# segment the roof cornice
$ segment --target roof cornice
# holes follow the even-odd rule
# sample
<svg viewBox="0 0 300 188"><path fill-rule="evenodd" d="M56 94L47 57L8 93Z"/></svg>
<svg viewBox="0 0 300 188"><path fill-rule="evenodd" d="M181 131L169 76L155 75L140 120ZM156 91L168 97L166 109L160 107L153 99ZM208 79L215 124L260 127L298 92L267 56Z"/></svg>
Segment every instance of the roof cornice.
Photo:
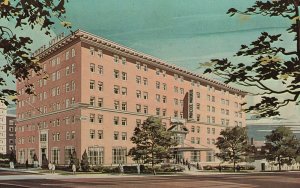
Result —
<svg viewBox="0 0 300 188"><path fill-rule="evenodd" d="M162 60L158 58L143 53L122 45L82 30L77 30L70 34L58 42L44 50L44 51L36 55L41 59L47 57L47 56L77 39L80 39L80 41L94 45L98 45L105 49L115 52L117 54L121 54L135 59L139 61L144 61L149 64L151 64L159 68L168 70L175 73L179 75L184 75L182 76L188 77L196 81L204 82L211 85L214 85L220 88L232 91L233 92L244 95L248 94L246 92L235 88L216 80L210 79L201 75L191 72L185 69L179 67L175 65L169 64Z"/></svg>

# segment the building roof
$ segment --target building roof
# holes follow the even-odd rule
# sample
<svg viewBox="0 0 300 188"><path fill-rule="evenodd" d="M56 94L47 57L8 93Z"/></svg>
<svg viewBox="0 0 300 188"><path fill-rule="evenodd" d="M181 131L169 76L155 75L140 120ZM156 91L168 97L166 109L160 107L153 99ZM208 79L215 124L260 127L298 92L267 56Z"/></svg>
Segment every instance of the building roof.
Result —
<svg viewBox="0 0 300 188"><path fill-rule="evenodd" d="M89 44L101 46L102 48L132 57L145 61L153 65L185 76L195 80L196 81L204 82L211 85L214 85L220 88L232 91L233 92L238 93L242 95L246 95L246 92L232 87L219 81L217 81L189 71L185 69L179 67L175 65L169 64L162 60L144 53L135 50L114 42L82 30L76 30L76 31L63 38L63 39L52 45L47 48L44 44L41 52L34 54L41 59L45 58L49 55L58 50L62 47L78 39Z"/></svg>

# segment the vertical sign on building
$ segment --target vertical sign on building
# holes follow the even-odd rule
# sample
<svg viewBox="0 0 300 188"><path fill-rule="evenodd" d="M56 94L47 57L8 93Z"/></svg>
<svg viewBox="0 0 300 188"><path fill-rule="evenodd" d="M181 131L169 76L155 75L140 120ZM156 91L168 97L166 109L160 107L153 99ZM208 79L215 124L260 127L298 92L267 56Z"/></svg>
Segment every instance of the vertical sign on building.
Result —
<svg viewBox="0 0 300 188"><path fill-rule="evenodd" d="M194 120L194 95L193 90L189 90L188 99L188 120Z"/></svg>

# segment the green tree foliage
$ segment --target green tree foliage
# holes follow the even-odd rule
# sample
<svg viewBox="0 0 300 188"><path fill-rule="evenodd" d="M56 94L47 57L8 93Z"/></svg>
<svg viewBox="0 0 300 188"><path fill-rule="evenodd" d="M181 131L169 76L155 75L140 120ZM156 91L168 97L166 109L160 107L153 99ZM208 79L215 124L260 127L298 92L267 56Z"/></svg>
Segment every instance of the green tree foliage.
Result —
<svg viewBox="0 0 300 188"><path fill-rule="evenodd" d="M86 150L85 150L82 156L81 165L82 172L83 171L88 171L89 170L89 166L88 157Z"/></svg>
<svg viewBox="0 0 300 188"><path fill-rule="evenodd" d="M216 157L220 158L222 161L226 162L233 163L234 168L234 172L236 168L236 165L238 162L245 161L247 156L253 152L254 148L248 144L248 140L246 128L245 127L241 127L235 126L237 127L229 128L229 127L224 130L223 129L220 133L221 136L217 138L216 146L219 150L219 153L216 153Z"/></svg>
<svg viewBox="0 0 300 188"><path fill-rule="evenodd" d="M70 28L70 23L65 21L65 7L64 9L65 3L69 0L0 0L0 19L15 23L15 28L23 29L29 25L31 29L38 28L43 31L44 31L45 35L50 35L50 31L54 23L54 19L58 19L65 28ZM29 37L24 32L22 36L18 36L15 32L15 29L9 28L0 23L0 54L5 58L6 62L3 66L0 67L1 72L0 81L0 85L6 86L8 81L4 78L11 75L15 76L17 80L27 80L31 69L37 73L40 74L42 69L39 65L39 60L31 55L32 52L29 46L34 41ZM15 90L11 89L2 89L0 92L0 99L8 106L8 96L13 96L17 94ZM26 88L25 92L29 94L33 94L33 84L26 84Z"/></svg>
<svg viewBox="0 0 300 188"><path fill-rule="evenodd" d="M284 106L290 103L294 103L298 105L300 102L300 84L300 65L299 61L300 55L300 33L299 0L268 0L264 1L256 1L253 6L248 8L244 11L240 11L233 8L229 9L227 13L231 16L238 14L245 16L258 15L273 17L282 17L288 21L285 23L291 23L286 33L293 34L295 43L291 44L294 50L288 51L283 46L282 34L270 34L266 32L262 32L260 36L249 45L241 45L240 49L234 56L247 57L247 59L252 59L252 61L248 63L243 60L240 62L233 62L227 58L219 59L213 59L202 66L208 66L204 73L212 73L221 77L225 80L225 83L235 83L245 87L259 89L259 92L253 92L252 94L261 97L261 101L245 110L248 112L258 113L262 116L272 116L279 115L279 109ZM274 88L274 83L283 85L281 87Z"/></svg>
<svg viewBox="0 0 300 188"><path fill-rule="evenodd" d="M299 141L289 128L284 126L281 126L271 132L271 134L266 136L266 143L264 148L265 152L265 156L268 161L272 161L275 165L279 165L279 171L281 170L281 166L284 164L291 165L297 158L297 150L299 149L300 143Z"/></svg>
<svg viewBox="0 0 300 188"><path fill-rule="evenodd" d="M169 149L173 146L176 146L177 144L176 140L172 138L172 133L166 130L166 128L161 124L161 119L154 117L149 117L142 124L137 126L135 129L131 140L136 146L129 150L129 154L133 159L137 161L141 161L144 163L151 163L152 165L153 172L155 175L154 165L160 163L164 160L172 157L172 153Z"/></svg>

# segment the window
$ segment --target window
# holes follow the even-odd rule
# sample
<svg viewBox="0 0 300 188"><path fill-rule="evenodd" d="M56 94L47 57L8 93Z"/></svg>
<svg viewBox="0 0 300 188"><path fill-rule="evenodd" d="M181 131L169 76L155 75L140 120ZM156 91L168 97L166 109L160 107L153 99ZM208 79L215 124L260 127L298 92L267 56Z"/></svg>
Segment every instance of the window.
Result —
<svg viewBox="0 0 300 188"><path fill-rule="evenodd" d="M103 91L103 82L98 81L98 89L99 91Z"/></svg>
<svg viewBox="0 0 300 188"><path fill-rule="evenodd" d="M75 85L76 87L75 82L76 81L71 81L71 87L72 91L75 91Z"/></svg>
<svg viewBox="0 0 300 188"><path fill-rule="evenodd" d="M56 74L56 80L59 80L60 78L60 71L57 71Z"/></svg>
<svg viewBox="0 0 300 188"><path fill-rule="evenodd" d="M127 102L122 102L122 109L123 111L127 111Z"/></svg>
<svg viewBox="0 0 300 188"><path fill-rule="evenodd" d="M200 92L196 92L197 99L198 98L200 98Z"/></svg>
<svg viewBox="0 0 300 188"><path fill-rule="evenodd" d="M191 143L194 144L195 144L195 138L193 137L191 137Z"/></svg>
<svg viewBox="0 0 300 188"><path fill-rule="evenodd" d="M119 107L120 104L118 100L117 102L115 99L114 104L114 109L119 110L120 105Z"/></svg>
<svg viewBox="0 0 300 188"><path fill-rule="evenodd" d="M214 152L208 151L206 153L206 162L214 162L215 161L215 157L213 156L215 156Z"/></svg>
<svg viewBox="0 0 300 188"><path fill-rule="evenodd" d="M210 128L207 128L207 134L210 134Z"/></svg>
<svg viewBox="0 0 300 188"><path fill-rule="evenodd" d="M114 92L115 94L119 94L120 90L120 87L115 85L114 88Z"/></svg>
<svg viewBox="0 0 300 188"><path fill-rule="evenodd" d="M122 57L122 64L125 65L126 65L126 58Z"/></svg>
<svg viewBox="0 0 300 188"><path fill-rule="evenodd" d="M114 140L118 140L119 136L119 132L115 131L114 134Z"/></svg>
<svg viewBox="0 0 300 188"><path fill-rule="evenodd" d="M166 116L166 109L163 109L162 111L162 115L165 116Z"/></svg>
<svg viewBox="0 0 300 188"><path fill-rule="evenodd" d="M137 104L136 107L136 112L141 112L141 105Z"/></svg>
<svg viewBox="0 0 300 188"><path fill-rule="evenodd" d="M68 165L70 164L70 160L71 156L75 150L75 147L73 146L66 146L65 149L65 153L64 151L65 155L65 164L69 164Z"/></svg>
<svg viewBox="0 0 300 188"><path fill-rule="evenodd" d="M47 134L40 134L40 140L41 142L46 141L47 141Z"/></svg>
<svg viewBox="0 0 300 188"><path fill-rule="evenodd" d="M122 118L121 123L124 127L125 126L127 125L127 118Z"/></svg>
<svg viewBox="0 0 300 188"><path fill-rule="evenodd" d="M93 123L95 122L95 114L90 114L90 122Z"/></svg>
<svg viewBox="0 0 300 188"><path fill-rule="evenodd" d="M126 132L122 132L122 140L125 140L123 141L127 140L127 133Z"/></svg>
<svg viewBox="0 0 300 188"><path fill-rule="evenodd" d="M94 48L92 47L90 47L90 55L92 55L93 56L95 52Z"/></svg>
<svg viewBox="0 0 300 188"><path fill-rule="evenodd" d="M174 98L174 105L178 105L178 99Z"/></svg>
<svg viewBox="0 0 300 188"><path fill-rule="evenodd" d="M95 97L90 97L90 105L95 106Z"/></svg>
<svg viewBox="0 0 300 188"><path fill-rule="evenodd" d="M67 66L65 72L66 76L70 74L70 68L71 67Z"/></svg>
<svg viewBox="0 0 300 188"><path fill-rule="evenodd" d="M143 97L144 99L148 99L148 92L143 92Z"/></svg>
<svg viewBox="0 0 300 188"><path fill-rule="evenodd" d="M184 94L184 89L182 88L180 88L180 93L183 94Z"/></svg>
<svg viewBox="0 0 300 188"><path fill-rule="evenodd" d="M71 139L75 139L75 131L71 131Z"/></svg>
<svg viewBox="0 0 300 188"><path fill-rule="evenodd" d="M221 125L225 125L225 119L221 119Z"/></svg>
<svg viewBox="0 0 300 188"><path fill-rule="evenodd" d="M90 72L95 72L95 64L94 63L90 63Z"/></svg>
<svg viewBox="0 0 300 188"><path fill-rule="evenodd" d="M174 117L178 117L178 111L174 111Z"/></svg>
<svg viewBox="0 0 300 188"><path fill-rule="evenodd" d="M121 94L123 95L127 95L127 88L126 87L122 87Z"/></svg>
<svg viewBox="0 0 300 188"><path fill-rule="evenodd" d="M212 128L212 134L215 134L215 128Z"/></svg>
<svg viewBox="0 0 300 188"><path fill-rule="evenodd" d="M144 106L144 113L147 114L148 114L148 106Z"/></svg>
<svg viewBox="0 0 300 188"><path fill-rule="evenodd" d="M137 90L136 93L137 98L141 98L141 91L139 90Z"/></svg>
<svg viewBox="0 0 300 188"><path fill-rule="evenodd" d="M195 132L195 126L192 126L191 128L191 132Z"/></svg>
<svg viewBox="0 0 300 188"><path fill-rule="evenodd" d="M95 81L94 80L90 80L90 89L94 89L95 87Z"/></svg>
<svg viewBox="0 0 300 188"><path fill-rule="evenodd" d="M213 125L215 122L215 117L213 117L211 118Z"/></svg>
<svg viewBox="0 0 300 188"><path fill-rule="evenodd" d="M215 96L212 96L212 102L215 102Z"/></svg>
<svg viewBox="0 0 300 188"><path fill-rule="evenodd" d="M88 161L90 165L100 165L104 163L104 148L99 146L94 146L92 147L88 147Z"/></svg>
<svg viewBox="0 0 300 188"><path fill-rule="evenodd" d="M212 107L212 112L215 112L215 107Z"/></svg>
<svg viewBox="0 0 300 188"><path fill-rule="evenodd" d="M118 125L119 123L119 117L116 117L115 115L114 120L114 125Z"/></svg>
<svg viewBox="0 0 300 188"><path fill-rule="evenodd" d="M167 84L165 83L163 83L163 90L167 90Z"/></svg>
<svg viewBox="0 0 300 188"><path fill-rule="evenodd" d="M69 58L69 51L67 51L65 55L65 59L68 60Z"/></svg>
<svg viewBox="0 0 300 188"><path fill-rule="evenodd" d="M200 128L201 127L197 126L197 133L200 133Z"/></svg>
<svg viewBox="0 0 300 188"><path fill-rule="evenodd" d="M75 49L73 47L71 50L71 57L75 57Z"/></svg>
<svg viewBox="0 0 300 188"><path fill-rule="evenodd" d="M117 148L113 148L112 151L113 164L126 164L127 162L127 157L126 159L127 153L127 149L122 147L115 147Z"/></svg>
<svg viewBox="0 0 300 188"><path fill-rule="evenodd" d="M103 66L99 65L98 66L98 72L99 74L103 74Z"/></svg>
<svg viewBox="0 0 300 188"><path fill-rule="evenodd" d="M71 90L70 85L69 83L68 83L66 83L65 88L66 92L70 92L70 88Z"/></svg>
<svg viewBox="0 0 300 188"><path fill-rule="evenodd" d="M147 71L148 69L147 65L145 64L142 66L144 67L144 71Z"/></svg>
<svg viewBox="0 0 300 188"><path fill-rule="evenodd" d="M98 139L103 139L103 130L98 130Z"/></svg>
<svg viewBox="0 0 300 188"><path fill-rule="evenodd" d="M102 107L103 105L103 98L98 98L98 107Z"/></svg>
<svg viewBox="0 0 300 188"><path fill-rule="evenodd" d="M158 115L159 117L160 113L160 108L156 108L156 115Z"/></svg>
<svg viewBox="0 0 300 188"><path fill-rule="evenodd" d="M60 160L59 161L60 151L58 148L52 148L51 151L51 159L52 163L57 164L59 164Z"/></svg>
<svg viewBox="0 0 300 188"><path fill-rule="evenodd" d="M199 110L200 110L200 103L197 103L196 105L196 109Z"/></svg>
<svg viewBox="0 0 300 188"><path fill-rule="evenodd" d="M119 77L119 70L114 70L114 78L118 79Z"/></svg>
<svg viewBox="0 0 300 188"><path fill-rule="evenodd" d="M147 78L143 78L143 81L144 85L148 85L148 79Z"/></svg>
<svg viewBox="0 0 300 188"><path fill-rule="evenodd" d="M210 116L207 116L207 123L211 123L211 119Z"/></svg>
<svg viewBox="0 0 300 188"><path fill-rule="evenodd" d="M160 89L160 82L156 81L156 89Z"/></svg>
<svg viewBox="0 0 300 188"><path fill-rule="evenodd" d="M98 115L98 123L103 123L103 115Z"/></svg>
<svg viewBox="0 0 300 188"><path fill-rule="evenodd" d="M174 86L174 92L177 93L178 93L178 87L176 86Z"/></svg>
<svg viewBox="0 0 300 188"><path fill-rule="evenodd" d="M136 62L136 67L137 69L141 69L141 67L140 62Z"/></svg>
<svg viewBox="0 0 300 188"><path fill-rule="evenodd" d="M136 76L136 82L137 84L141 84L141 77L140 76Z"/></svg>
<svg viewBox="0 0 300 188"><path fill-rule="evenodd" d="M90 129L90 138L93 139L95 138L95 130L94 129Z"/></svg>
<svg viewBox="0 0 300 188"><path fill-rule="evenodd" d="M165 96L164 95L162 100L164 104L165 103L167 102L167 97Z"/></svg>
<svg viewBox="0 0 300 188"><path fill-rule="evenodd" d="M159 75L160 73L160 69L156 68L156 75Z"/></svg>
<svg viewBox="0 0 300 188"><path fill-rule="evenodd" d="M196 143L199 144L200 144L200 138L198 137L195 139L197 140Z"/></svg>
<svg viewBox="0 0 300 188"><path fill-rule="evenodd" d="M158 94L156 94L156 101L159 102L160 102L160 95Z"/></svg>
<svg viewBox="0 0 300 188"><path fill-rule="evenodd" d="M136 126L140 126L141 124L141 120L140 119L136 119Z"/></svg>
<svg viewBox="0 0 300 188"><path fill-rule="evenodd" d="M117 63L119 62L119 56L115 55L114 56L114 62Z"/></svg>
<svg viewBox="0 0 300 188"><path fill-rule="evenodd" d="M122 73L122 80L127 80L127 73L123 72Z"/></svg>
<svg viewBox="0 0 300 188"><path fill-rule="evenodd" d="M71 67L71 73L74 73L75 71L75 64L72 64Z"/></svg>
<svg viewBox="0 0 300 188"><path fill-rule="evenodd" d="M98 49L98 55L101 59L103 57L103 53L102 50Z"/></svg>

